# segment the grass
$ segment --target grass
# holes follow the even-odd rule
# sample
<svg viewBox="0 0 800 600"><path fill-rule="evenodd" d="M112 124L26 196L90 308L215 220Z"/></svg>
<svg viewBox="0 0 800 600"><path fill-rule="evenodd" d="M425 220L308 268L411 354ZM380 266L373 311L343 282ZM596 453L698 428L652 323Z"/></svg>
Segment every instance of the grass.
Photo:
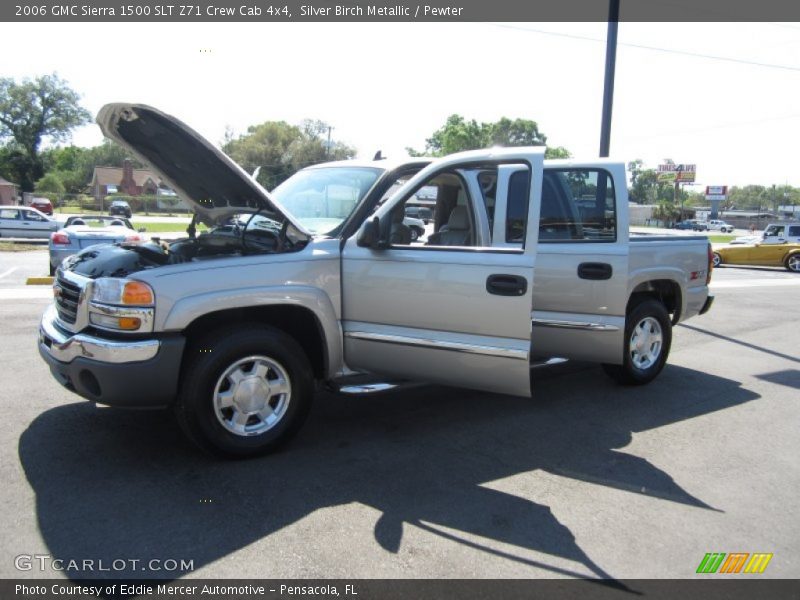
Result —
<svg viewBox="0 0 800 600"><path fill-rule="evenodd" d="M0 240L0 252L22 252L36 250L46 250L48 246L46 244L38 244L22 243L3 241Z"/></svg>
<svg viewBox="0 0 800 600"><path fill-rule="evenodd" d="M708 235L709 241L713 243L725 243L729 242L738 236L734 235L722 234L715 234L713 235Z"/></svg>
<svg viewBox="0 0 800 600"><path fill-rule="evenodd" d="M160 222L148 222L132 221L132 225L136 229L144 228L147 233L180 232L184 232L188 226L188 223ZM197 229L199 231L203 231L207 230L206 226L202 224L198 224Z"/></svg>

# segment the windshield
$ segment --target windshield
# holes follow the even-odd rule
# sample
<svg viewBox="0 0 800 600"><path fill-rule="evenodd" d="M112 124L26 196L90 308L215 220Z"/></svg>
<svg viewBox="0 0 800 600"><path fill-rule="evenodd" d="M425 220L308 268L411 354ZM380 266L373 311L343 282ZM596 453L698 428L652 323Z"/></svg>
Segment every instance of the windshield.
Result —
<svg viewBox="0 0 800 600"><path fill-rule="evenodd" d="M352 213L382 172L379 168L341 166L310 169L299 171L276 188L271 194L310 232L322 234L334 230Z"/></svg>

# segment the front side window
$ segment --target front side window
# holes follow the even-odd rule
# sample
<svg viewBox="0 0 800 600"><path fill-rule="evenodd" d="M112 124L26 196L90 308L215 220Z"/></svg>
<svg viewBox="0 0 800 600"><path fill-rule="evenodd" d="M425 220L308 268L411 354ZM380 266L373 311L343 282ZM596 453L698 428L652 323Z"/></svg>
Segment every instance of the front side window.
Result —
<svg viewBox="0 0 800 600"><path fill-rule="evenodd" d="M783 235L784 230L784 226L771 225L767 228L764 233L764 237L775 237Z"/></svg>
<svg viewBox="0 0 800 600"><path fill-rule="evenodd" d="M542 192L539 233L539 241L544 243L551 242L612 242L616 240L616 217L615 194L611 175L605 171L592 169L552 169L545 171Z"/></svg>

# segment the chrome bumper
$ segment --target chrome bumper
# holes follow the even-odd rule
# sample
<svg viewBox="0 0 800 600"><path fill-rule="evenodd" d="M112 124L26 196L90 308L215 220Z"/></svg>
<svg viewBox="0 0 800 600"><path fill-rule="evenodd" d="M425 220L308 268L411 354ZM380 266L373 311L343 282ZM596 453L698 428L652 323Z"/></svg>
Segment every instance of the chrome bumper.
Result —
<svg viewBox="0 0 800 600"><path fill-rule="evenodd" d="M39 343L41 350L56 360L63 363L70 363L76 358L81 357L102 362L115 364L146 361L155 357L159 350L161 344L160 340L118 341L112 341L84 334L66 335L55 324L57 316L55 306L50 305L45 312L40 323L39 334Z"/></svg>

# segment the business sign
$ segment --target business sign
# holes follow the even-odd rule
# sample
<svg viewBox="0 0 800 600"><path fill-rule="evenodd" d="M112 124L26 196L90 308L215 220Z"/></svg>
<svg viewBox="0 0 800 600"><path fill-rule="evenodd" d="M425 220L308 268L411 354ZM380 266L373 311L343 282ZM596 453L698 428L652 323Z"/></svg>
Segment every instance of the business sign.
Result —
<svg viewBox="0 0 800 600"><path fill-rule="evenodd" d="M727 200L727 186L707 186L705 192L705 196L706 200L717 200L722 201Z"/></svg>
<svg viewBox="0 0 800 600"><path fill-rule="evenodd" d="M696 175L696 164L682 164L668 163L659 165L657 171L657 181L669 183L690 183L695 181Z"/></svg>

